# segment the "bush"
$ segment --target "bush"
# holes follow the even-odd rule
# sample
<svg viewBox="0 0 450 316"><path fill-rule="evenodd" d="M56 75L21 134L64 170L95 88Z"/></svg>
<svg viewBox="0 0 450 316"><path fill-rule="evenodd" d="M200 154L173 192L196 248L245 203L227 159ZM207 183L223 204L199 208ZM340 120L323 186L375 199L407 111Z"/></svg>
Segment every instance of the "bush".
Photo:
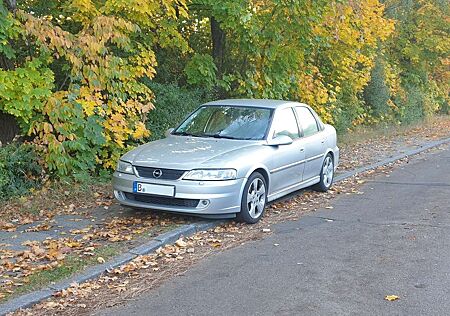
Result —
<svg viewBox="0 0 450 316"><path fill-rule="evenodd" d="M424 108L424 95L420 88L411 86L405 88L406 96L406 100L401 100L401 99L396 102L399 106L398 120L403 124L409 124L420 121L425 117Z"/></svg>
<svg viewBox="0 0 450 316"><path fill-rule="evenodd" d="M5 200L12 197L23 195L30 192L30 189L40 187L41 181L42 169L38 162L38 159L33 146L21 144L11 144L0 148L0 200Z"/></svg>
<svg viewBox="0 0 450 316"><path fill-rule="evenodd" d="M441 114L445 114L450 115L450 105L447 100L444 99L441 104L440 111Z"/></svg>
<svg viewBox="0 0 450 316"><path fill-rule="evenodd" d="M357 125L362 124L367 124L371 122L365 122L362 116L365 112L364 111L364 105L362 101L347 86L344 86L342 92L338 96L333 111L333 115L334 125L338 133L342 134L346 132L355 125L356 121L359 117L361 122L357 122Z"/></svg>
<svg viewBox="0 0 450 316"><path fill-rule="evenodd" d="M212 57L210 55L202 54L195 54L192 58L187 64L184 71L187 77L187 81L190 85L195 86L211 88L215 85L217 80L216 76L217 68Z"/></svg>
<svg viewBox="0 0 450 316"><path fill-rule="evenodd" d="M197 108L201 104L213 99L212 93L197 89L188 89L181 88L174 84L162 84L151 82L146 83L154 93L156 97L155 102L155 109L148 113L147 127L151 133L148 140L154 140L163 138L167 129L175 127L191 112Z"/></svg>
<svg viewBox="0 0 450 316"><path fill-rule="evenodd" d="M365 88L363 94L365 103L371 108L373 115L379 118L382 117L386 117L390 109L388 103L390 99L390 95L389 88L386 83L386 76L384 66L382 59L379 56L375 61L375 66L371 73L371 78L368 84Z"/></svg>

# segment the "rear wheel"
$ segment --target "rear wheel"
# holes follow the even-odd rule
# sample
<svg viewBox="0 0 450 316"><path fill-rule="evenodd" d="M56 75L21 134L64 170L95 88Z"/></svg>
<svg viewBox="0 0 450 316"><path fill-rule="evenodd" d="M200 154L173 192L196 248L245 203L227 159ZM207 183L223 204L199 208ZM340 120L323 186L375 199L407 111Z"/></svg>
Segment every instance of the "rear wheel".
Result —
<svg viewBox="0 0 450 316"><path fill-rule="evenodd" d="M332 157L331 154L327 154L327 155L324 160L321 171L320 176L320 181L315 187L316 190L322 192L326 192L332 185L334 177L334 162Z"/></svg>
<svg viewBox="0 0 450 316"><path fill-rule="evenodd" d="M245 186L241 202L241 211L237 215L237 220L248 223L252 224L258 222L263 215L265 210L265 206L267 201L267 187L266 182L263 176L259 173L255 171L249 178Z"/></svg>

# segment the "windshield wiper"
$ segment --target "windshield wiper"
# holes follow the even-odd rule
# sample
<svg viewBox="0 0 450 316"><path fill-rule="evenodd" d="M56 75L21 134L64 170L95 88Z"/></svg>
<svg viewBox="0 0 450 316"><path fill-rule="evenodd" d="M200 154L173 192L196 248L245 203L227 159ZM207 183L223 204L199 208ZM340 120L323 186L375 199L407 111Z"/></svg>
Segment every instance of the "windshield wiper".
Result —
<svg viewBox="0 0 450 316"><path fill-rule="evenodd" d="M173 132L172 135L183 136L199 137L202 137L199 135L193 134L185 132Z"/></svg>
<svg viewBox="0 0 450 316"><path fill-rule="evenodd" d="M236 137L225 135L220 135L220 133L215 133L217 134L204 134L200 136L202 136L215 138L230 139L241 139Z"/></svg>

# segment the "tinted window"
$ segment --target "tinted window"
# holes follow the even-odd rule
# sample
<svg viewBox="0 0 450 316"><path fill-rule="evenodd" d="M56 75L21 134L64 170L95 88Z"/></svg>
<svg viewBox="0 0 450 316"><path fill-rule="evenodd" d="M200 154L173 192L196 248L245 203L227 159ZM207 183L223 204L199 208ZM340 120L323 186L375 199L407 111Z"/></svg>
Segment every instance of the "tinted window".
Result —
<svg viewBox="0 0 450 316"><path fill-rule="evenodd" d="M176 135L189 135L203 137L207 137L256 140L264 139L269 126L272 110L263 108L227 106L205 106L200 108L195 112L172 133Z"/></svg>
<svg viewBox="0 0 450 316"><path fill-rule="evenodd" d="M297 121L294 114L292 108L286 108L276 112L276 115L274 119L274 133L273 138L283 135L289 136L293 139L299 138L299 131Z"/></svg>
<svg viewBox="0 0 450 316"><path fill-rule="evenodd" d="M318 132L318 126L316 120L311 112L308 108L304 107L296 107L297 114L300 122L300 124L303 130L304 136L309 136L314 134Z"/></svg>

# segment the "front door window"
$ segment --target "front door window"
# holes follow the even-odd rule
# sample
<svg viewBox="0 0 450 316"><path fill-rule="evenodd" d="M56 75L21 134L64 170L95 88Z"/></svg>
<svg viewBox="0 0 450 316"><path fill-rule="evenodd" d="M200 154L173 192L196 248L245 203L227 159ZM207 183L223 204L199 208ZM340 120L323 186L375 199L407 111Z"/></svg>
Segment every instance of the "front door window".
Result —
<svg viewBox="0 0 450 316"><path fill-rule="evenodd" d="M294 114L292 108L286 108L277 112L275 117L274 124L273 135L272 139L283 135L288 136L294 140L299 138L299 131L297 121Z"/></svg>

